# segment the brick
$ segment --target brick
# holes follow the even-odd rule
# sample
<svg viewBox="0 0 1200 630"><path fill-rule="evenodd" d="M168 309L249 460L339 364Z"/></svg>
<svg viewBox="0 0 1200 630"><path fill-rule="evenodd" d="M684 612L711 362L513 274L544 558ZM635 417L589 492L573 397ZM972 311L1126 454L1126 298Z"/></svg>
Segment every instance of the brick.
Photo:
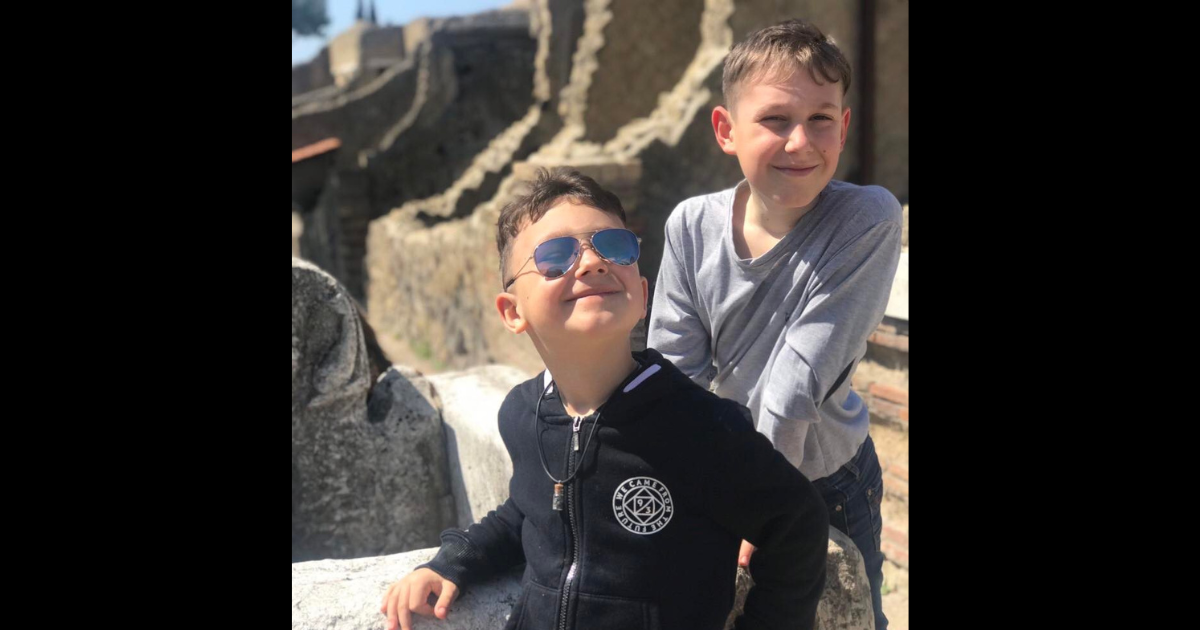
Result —
<svg viewBox="0 0 1200 630"><path fill-rule="evenodd" d="M908 336L886 333L877 331L871 334L868 339L869 343L896 349L904 352L908 352Z"/></svg>
<svg viewBox="0 0 1200 630"><path fill-rule="evenodd" d="M898 420L900 417L901 406L885 400L877 398L873 398L868 405L868 409L881 417L894 420Z"/></svg>
<svg viewBox="0 0 1200 630"><path fill-rule="evenodd" d="M887 540L905 549L908 549L908 536L906 532L884 525L882 531L882 540Z"/></svg>
<svg viewBox="0 0 1200 630"><path fill-rule="evenodd" d="M294 163L331 151L340 147L341 143L338 138L332 137L305 146L292 151L292 162Z"/></svg>
<svg viewBox="0 0 1200 630"><path fill-rule="evenodd" d="M904 406L908 406L908 390L892 385L877 382L870 385L868 391L873 395L899 404Z"/></svg>
<svg viewBox="0 0 1200 630"><path fill-rule="evenodd" d="M885 490L885 494L895 495L903 500L907 500L909 492L908 482L898 479L891 475L884 475L883 479Z"/></svg>
<svg viewBox="0 0 1200 630"><path fill-rule="evenodd" d="M905 568L908 568L908 549L902 548L887 541L883 541L881 545L882 550L887 559Z"/></svg>

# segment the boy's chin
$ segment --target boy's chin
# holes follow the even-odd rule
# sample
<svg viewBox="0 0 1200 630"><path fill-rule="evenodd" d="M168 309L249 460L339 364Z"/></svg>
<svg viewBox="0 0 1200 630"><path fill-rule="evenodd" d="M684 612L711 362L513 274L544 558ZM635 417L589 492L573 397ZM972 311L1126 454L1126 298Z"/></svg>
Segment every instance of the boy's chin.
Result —
<svg viewBox="0 0 1200 630"><path fill-rule="evenodd" d="M615 339L628 339L636 325L636 321L630 324L627 318L619 317L614 314L590 314L586 317L580 317L567 321L563 328L564 338L571 341L593 344L600 342L610 343Z"/></svg>
<svg viewBox="0 0 1200 630"><path fill-rule="evenodd" d="M783 210L792 210L806 207L812 204L816 197L815 195L809 195L802 194L798 195L780 195L772 197L771 200L773 207Z"/></svg>
<svg viewBox="0 0 1200 630"><path fill-rule="evenodd" d="M764 187L752 186L758 195L768 198L773 204L783 207L800 207L810 204L828 184L830 180L805 182L801 185L789 181L769 180Z"/></svg>

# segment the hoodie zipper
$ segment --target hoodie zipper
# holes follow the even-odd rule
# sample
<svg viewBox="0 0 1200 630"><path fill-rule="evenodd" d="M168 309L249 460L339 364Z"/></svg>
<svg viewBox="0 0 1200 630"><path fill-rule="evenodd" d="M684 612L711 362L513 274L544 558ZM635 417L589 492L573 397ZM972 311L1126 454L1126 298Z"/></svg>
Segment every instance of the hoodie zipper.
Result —
<svg viewBox="0 0 1200 630"><path fill-rule="evenodd" d="M576 511L577 509L576 495L574 488L579 479L578 476L565 486L569 532L571 539L568 573L563 583L559 614L559 630L567 630L569 596L573 581L577 578L578 564L580 553L580 544ZM585 416L576 416L574 420L571 439L568 444L567 453L567 471L574 470L576 453L580 451L580 429ZM634 378L637 382L634 386L638 385L648 376L652 375L660 369L655 364L643 369L640 364ZM627 393L633 388L627 386L623 391ZM600 421L598 415L594 422Z"/></svg>
<svg viewBox="0 0 1200 630"><path fill-rule="evenodd" d="M570 562L568 572L562 590L562 598L560 603L559 624L559 630L566 630L569 595L572 583L576 576L579 553L579 539L575 513L576 507L574 488L577 478L566 485L567 512L571 538L571 555L567 558ZM574 420L570 445L567 455L567 470L573 470L575 453L579 450L579 433L584 416L577 416Z"/></svg>

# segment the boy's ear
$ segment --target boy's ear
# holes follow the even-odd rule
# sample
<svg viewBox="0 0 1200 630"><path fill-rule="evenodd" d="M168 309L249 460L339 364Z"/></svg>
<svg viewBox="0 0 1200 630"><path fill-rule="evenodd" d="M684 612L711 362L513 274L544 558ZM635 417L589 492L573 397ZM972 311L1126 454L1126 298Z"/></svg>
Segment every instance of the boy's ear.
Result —
<svg viewBox="0 0 1200 630"><path fill-rule="evenodd" d="M642 319L646 318L648 306L648 282L647 277L641 276L641 283L643 290L643 310Z"/></svg>
<svg viewBox="0 0 1200 630"><path fill-rule="evenodd" d="M518 305L518 297L511 293L503 292L496 296L495 306L501 317L506 328L515 334L521 334L527 329L528 323L519 312Z"/></svg>
<svg viewBox="0 0 1200 630"><path fill-rule="evenodd" d="M847 138L848 129L851 117L851 111L849 107L845 107L843 112L841 124L841 149L844 149Z"/></svg>
<svg viewBox="0 0 1200 630"><path fill-rule="evenodd" d="M723 152L730 155L736 155L735 142L733 137L732 122L732 113L723 106L718 106L713 109L711 120L717 143Z"/></svg>

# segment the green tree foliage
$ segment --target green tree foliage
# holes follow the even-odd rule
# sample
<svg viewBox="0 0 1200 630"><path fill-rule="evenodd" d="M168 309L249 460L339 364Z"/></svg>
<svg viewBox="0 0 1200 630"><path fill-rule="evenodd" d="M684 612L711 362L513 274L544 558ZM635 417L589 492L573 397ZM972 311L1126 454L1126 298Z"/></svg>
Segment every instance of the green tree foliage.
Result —
<svg viewBox="0 0 1200 630"><path fill-rule="evenodd" d="M313 35L322 36L324 27L329 23L325 0L292 0L292 31L294 36L309 36Z"/></svg>

